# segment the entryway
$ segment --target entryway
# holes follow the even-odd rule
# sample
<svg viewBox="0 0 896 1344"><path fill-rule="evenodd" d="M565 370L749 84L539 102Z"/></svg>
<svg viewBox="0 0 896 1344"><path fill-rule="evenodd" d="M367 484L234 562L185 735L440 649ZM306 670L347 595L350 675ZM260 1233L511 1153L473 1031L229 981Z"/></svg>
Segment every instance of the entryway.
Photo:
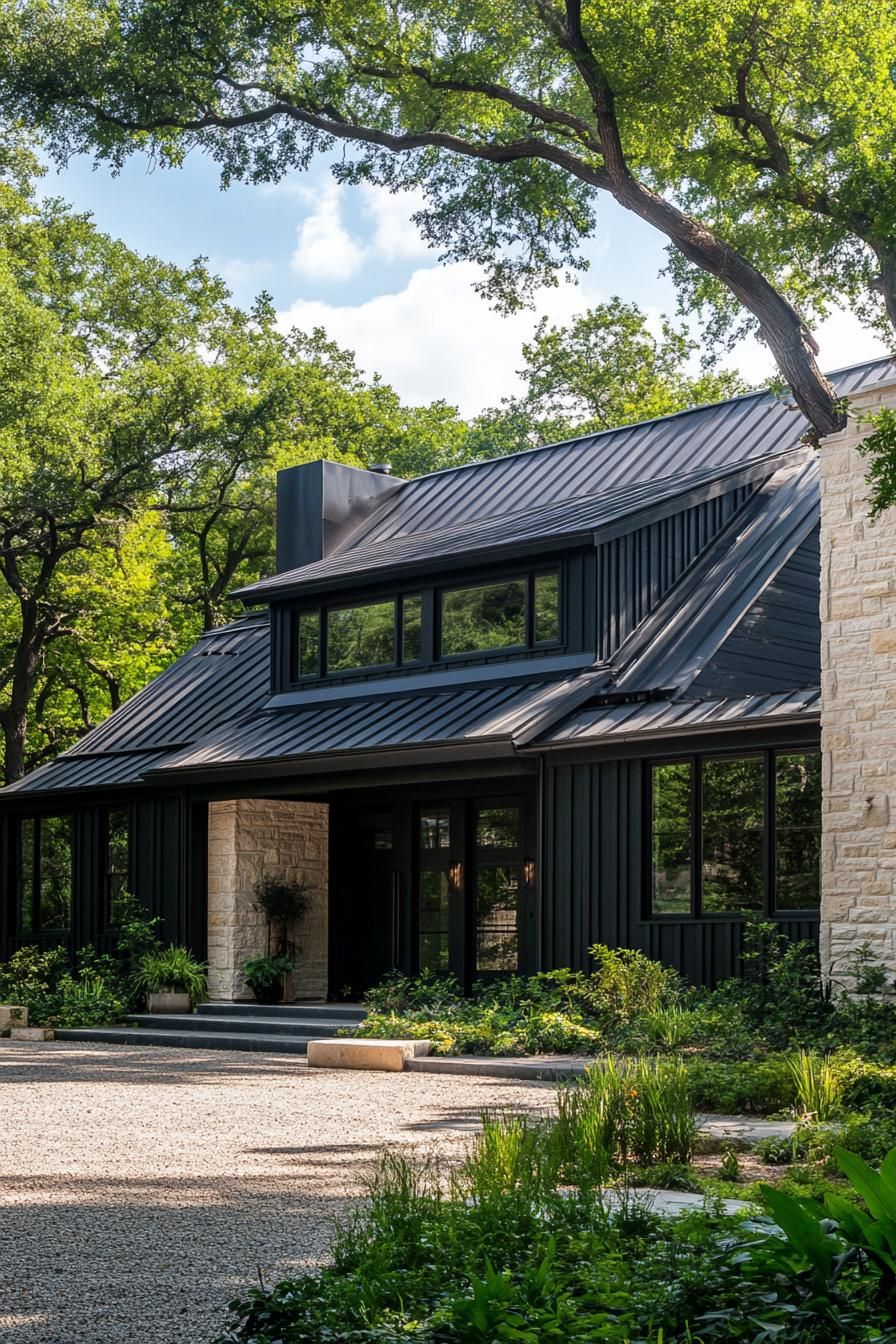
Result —
<svg viewBox="0 0 896 1344"><path fill-rule="evenodd" d="M421 790L417 796L375 801L359 800L331 804L330 905L330 997L356 998L390 971L452 973L467 990L474 980L530 970L534 962L536 863L534 793L528 790L492 791L483 788L459 797Z"/></svg>

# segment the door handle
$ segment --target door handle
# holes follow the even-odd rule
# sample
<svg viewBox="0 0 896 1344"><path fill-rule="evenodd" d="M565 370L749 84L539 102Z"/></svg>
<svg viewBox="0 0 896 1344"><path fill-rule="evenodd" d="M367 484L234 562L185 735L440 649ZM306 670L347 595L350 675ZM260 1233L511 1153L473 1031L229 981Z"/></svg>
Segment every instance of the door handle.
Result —
<svg viewBox="0 0 896 1344"><path fill-rule="evenodd" d="M392 878L392 949L393 969L398 969L400 961L400 873L393 871Z"/></svg>

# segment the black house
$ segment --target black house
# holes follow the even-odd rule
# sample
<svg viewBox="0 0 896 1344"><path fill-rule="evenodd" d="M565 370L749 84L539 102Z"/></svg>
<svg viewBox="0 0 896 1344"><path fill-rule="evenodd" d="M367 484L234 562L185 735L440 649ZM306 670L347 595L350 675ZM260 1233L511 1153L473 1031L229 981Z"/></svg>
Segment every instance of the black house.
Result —
<svg viewBox="0 0 896 1344"><path fill-rule="evenodd" d="M815 936L819 901L819 503L816 453L802 442L807 425L788 403L764 393L413 480L321 462L286 470L279 481L277 574L240 592L247 614L210 634L78 744L0 794L0 956L24 942L104 945L114 934L116 894L126 886L164 919L166 935L209 958L214 996L240 996L239 961L262 949L251 885L265 870L304 874L317 892L302 942L301 995L355 995L391 968L453 970L464 982L517 970L584 965L593 942L639 947L702 983L735 973L745 914L763 910L793 936ZM884 360L847 370L833 379L843 396L893 377Z"/></svg>

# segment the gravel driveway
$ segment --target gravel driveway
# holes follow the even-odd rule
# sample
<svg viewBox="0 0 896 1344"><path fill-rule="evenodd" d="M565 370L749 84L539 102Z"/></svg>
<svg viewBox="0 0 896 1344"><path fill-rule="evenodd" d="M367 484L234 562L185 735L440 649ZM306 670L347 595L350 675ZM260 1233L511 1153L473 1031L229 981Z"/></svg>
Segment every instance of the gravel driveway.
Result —
<svg viewBox="0 0 896 1344"><path fill-rule="evenodd" d="M315 1071L293 1056L56 1043L37 1046L2 1041L0 1056L0 1341L8 1344L208 1344L222 1324L226 1303L262 1274L267 1282L325 1261L332 1219L358 1190L369 1162L384 1145L413 1145L449 1153L475 1128L481 1110L492 1107L550 1108L553 1085L456 1076Z"/></svg>

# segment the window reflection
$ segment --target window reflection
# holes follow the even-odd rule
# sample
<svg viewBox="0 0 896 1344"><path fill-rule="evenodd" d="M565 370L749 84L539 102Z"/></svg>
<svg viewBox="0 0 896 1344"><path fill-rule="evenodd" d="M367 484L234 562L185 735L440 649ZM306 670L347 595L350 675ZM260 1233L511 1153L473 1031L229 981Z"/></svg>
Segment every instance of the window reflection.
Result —
<svg viewBox="0 0 896 1344"><path fill-rule="evenodd" d="M327 612L327 669L330 673L395 663L395 601L391 599L387 601L354 606L333 608Z"/></svg>
<svg viewBox="0 0 896 1344"><path fill-rule="evenodd" d="M705 912L739 912L763 909L765 887L763 865L765 818L764 797L764 762L761 757L704 761L702 775L702 905Z"/></svg>
<svg viewBox="0 0 896 1344"><path fill-rule="evenodd" d="M320 672L320 610L299 613L298 617L297 652L298 672L300 676L317 676Z"/></svg>
<svg viewBox="0 0 896 1344"><path fill-rule="evenodd" d="M420 873L419 928L419 961L421 970L444 971L449 970L449 908L450 894L448 874L443 870L428 870Z"/></svg>
<svg viewBox="0 0 896 1344"><path fill-rule="evenodd" d="M775 869L776 906L780 909L793 910L817 909L820 902L821 798L821 759L818 753L778 755L775 762L775 798L776 820Z"/></svg>
<svg viewBox="0 0 896 1344"><path fill-rule="evenodd" d="M652 909L655 914L690 914L692 899L692 836L691 825L692 767L689 762L655 765L652 774Z"/></svg>
<svg viewBox="0 0 896 1344"><path fill-rule="evenodd" d="M479 809L476 831L476 846L490 848L514 848L521 844L520 827L520 810L517 806Z"/></svg>
<svg viewBox="0 0 896 1344"><path fill-rule="evenodd" d="M406 596L402 599L402 642L401 659L402 663L412 663L420 661L422 656L422 599L420 595Z"/></svg>
<svg viewBox="0 0 896 1344"><path fill-rule="evenodd" d="M448 849L450 844L450 813L447 808L443 810L430 810L420 816L420 847L424 850Z"/></svg>
<svg viewBox="0 0 896 1344"><path fill-rule="evenodd" d="M559 621L559 574L555 571L536 575L534 579L534 600L533 635L535 643L544 643L558 641L560 636Z"/></svg>
<svg viewBox="0 0 896 1344"><path fill-rule="evenodd" d="M519 921L520 865L483 866L477 869L476 886L476 970L482 972L516 972L519 964Z"/></svg>
<svg viewBox="0 0 896 1344"><path fill-rule="evenodd" d="M441 652L443 656L525 645L527 641L526 628L527 584L524 578L497 583L447 590L441 594Z"/></svg>

